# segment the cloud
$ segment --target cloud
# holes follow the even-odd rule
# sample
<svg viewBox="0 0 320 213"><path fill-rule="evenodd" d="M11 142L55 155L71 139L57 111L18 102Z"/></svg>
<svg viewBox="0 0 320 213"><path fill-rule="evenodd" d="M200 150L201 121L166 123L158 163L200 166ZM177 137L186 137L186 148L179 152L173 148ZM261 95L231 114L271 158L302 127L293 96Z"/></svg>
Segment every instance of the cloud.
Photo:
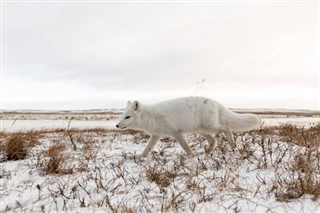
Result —
<svg viewBox="0 0 320 213"><path fill-rule="evenodd" d="M279 87L317 88L319 84L318 79L318 52L317 48L318 36L318 8L315 3L141 3L4 3L3 26L4 78L16 78L27 82L38 81L82 84L84 89L94 92L119 91L153 92L192 91L196 86L196 82L204 78L207 91L214 91L228 89L234 90Z"/></svg>

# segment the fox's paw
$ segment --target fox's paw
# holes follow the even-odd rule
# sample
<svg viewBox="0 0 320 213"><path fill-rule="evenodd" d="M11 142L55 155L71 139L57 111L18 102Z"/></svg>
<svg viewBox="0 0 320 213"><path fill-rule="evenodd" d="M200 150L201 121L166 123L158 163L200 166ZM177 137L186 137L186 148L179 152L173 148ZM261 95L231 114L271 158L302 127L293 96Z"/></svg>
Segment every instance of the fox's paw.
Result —
<svg viewBox="0 0 320 213"><path fill-rule="evenodd" d="M147 158L148 156L148 154L147 153L143 153L138 156L141 158Z"/></svg>
<svg viewBox="0 0 320 213"><path fill-rule="evenodd" d="M213 144L211 145L205 145L204 150L205 148L205 153L208 154L212 152L216 149L217 146Z"/></svg>
<svg viewBox="0 0 320 213"><path fill-rule="evenodd" d="M146 149L142 152L141 156L145 158L146 158L152 153L154 152L151 150Z"/></svg>
<svg viewBox="0 0 320 213"><path fill-rule="evenodd" d="M196 157L195 156L193 152L189 153L186 155L190 158Z"/></svg>

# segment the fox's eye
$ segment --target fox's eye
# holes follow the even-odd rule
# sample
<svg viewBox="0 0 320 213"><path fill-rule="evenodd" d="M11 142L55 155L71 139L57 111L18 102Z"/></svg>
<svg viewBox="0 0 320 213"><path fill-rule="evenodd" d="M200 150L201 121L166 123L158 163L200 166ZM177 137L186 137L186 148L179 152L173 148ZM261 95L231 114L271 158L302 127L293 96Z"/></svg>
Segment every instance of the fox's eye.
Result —
<svg viewBox="0 0 320 213"><path fill-rule="evenodd" d="M131 116L126 116L125 119L129 119L130 117Z"/></svg>

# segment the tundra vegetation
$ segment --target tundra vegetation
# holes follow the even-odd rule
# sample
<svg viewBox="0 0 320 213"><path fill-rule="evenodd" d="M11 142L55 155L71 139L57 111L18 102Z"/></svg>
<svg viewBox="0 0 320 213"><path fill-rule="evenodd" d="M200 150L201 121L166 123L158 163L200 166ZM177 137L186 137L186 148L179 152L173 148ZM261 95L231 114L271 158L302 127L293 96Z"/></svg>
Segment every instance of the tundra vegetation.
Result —
<svg viewBox="0 0 320 213"><path fill-rule="evenodd" d="M185 137L197 156L188 158L180 145L171 138L162 138L148 158L142 158L141 154L150 136L142 132L129 130L91 129L53 129L19 132L0 132L0 212L176 212L253 212L257 211L270 212L320 212L320 123L309 128L287 125L262 127L258 130L242 133L234 134L238 149L233 153L223 134L218 135L219 144L215 151L207 153L205 147L207 143L202 137L191 134Z"/></svg>

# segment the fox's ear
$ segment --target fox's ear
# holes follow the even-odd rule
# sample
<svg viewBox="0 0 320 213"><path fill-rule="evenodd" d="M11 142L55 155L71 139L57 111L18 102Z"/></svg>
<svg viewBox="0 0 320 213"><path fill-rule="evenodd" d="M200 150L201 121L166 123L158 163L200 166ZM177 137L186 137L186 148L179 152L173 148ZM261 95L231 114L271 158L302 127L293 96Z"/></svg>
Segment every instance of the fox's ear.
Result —
<svg viewBox="0 0 320 213"><path fill-rule="evenodd" d="M128 101L127 104L127 106L131 105L131 101Z"/></svg>
<svg viewBox="0 0 320 213"><path fill-rule="evenodd" d="M133 107L135 111L141 110L140 109L140 103L138 101L134 101L133 103Z"/></svg>

